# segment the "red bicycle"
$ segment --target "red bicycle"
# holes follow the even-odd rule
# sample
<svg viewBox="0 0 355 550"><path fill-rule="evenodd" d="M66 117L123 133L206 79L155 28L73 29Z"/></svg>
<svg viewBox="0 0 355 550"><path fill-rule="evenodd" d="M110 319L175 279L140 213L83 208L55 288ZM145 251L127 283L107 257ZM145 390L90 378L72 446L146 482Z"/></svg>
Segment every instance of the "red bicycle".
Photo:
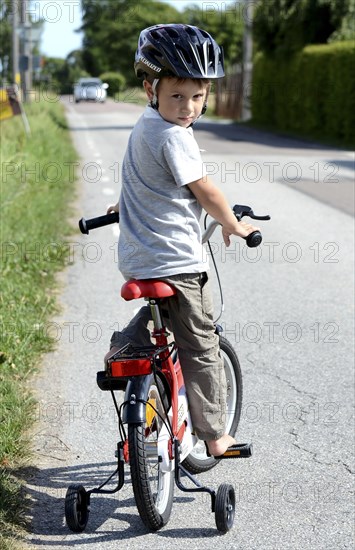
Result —
<svg viewBox="0 0 355 550"><path fill-rule="evenodd" d="M113 493L119 491L124 483L124 466L129 463L135 500L140 517L150 531L160 530L169 520L173 504L174 486L185 492L207 492L211 497L211 506L217 528L222 533L228 532L233 525L235 513L235 495L233 485L226 483L221 484L217 491L202 485L194 476L216 466L220 460L208 455L204 442L199 441L193 432L182 372L175 343L169 341L161 310L161 302L176 294L174 287L160 280L131 280L122 285L121 296L126 300L143 298L149 302L154 328L152 334L155 344L147 347L135 347L128 343L109 357L105 370L97 373L97 383L101 390L110 391L118 417L120 438L117 447L117 468L109 478L98 487L88 491L81 485L74 484L69 486L65 500L65 516L68 527L75 532L82 532L87 525L91 495L99 493ZM238 358L233 347L221 334L222 328L216 324L216 331L219 335L227 382L226 430L234 436L240 419L242 400L242 376ZM79 221L80 230L87 235L91 229L120 221L118 214L111 214L88 220L83 219ZM238 220L245 216L260 220L269 220L270 216L255 216L251 208L237 204L232 208ZM252 453L252 444L239 444L232 452L224 454L223 458L249 457ZM258 246L262 239L260 232L256 231L246 238L248 246ZM202 242L207 242L218 224L214 219L205 229ZM119 484L113 489L106 489L107 484L117 475ZM194 487L188 487L182 482L181 473L194 483ZM119 406L115 391L125 391L123 401Z"/></svg>

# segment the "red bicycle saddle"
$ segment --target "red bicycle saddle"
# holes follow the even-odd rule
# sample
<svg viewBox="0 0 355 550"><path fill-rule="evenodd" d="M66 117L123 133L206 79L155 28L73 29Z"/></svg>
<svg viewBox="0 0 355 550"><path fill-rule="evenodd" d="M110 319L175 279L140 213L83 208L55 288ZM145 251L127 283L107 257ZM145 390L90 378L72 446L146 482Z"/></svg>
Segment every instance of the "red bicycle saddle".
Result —
<svg viewBox="0 0 355 550"><path fill-rule="evenodd" d="M172 296L176 294L175 288L171 285L159 280L151 279L149 280L129 280L122 286L121 291L121 296L127 301L131 300L145 297L150 298L164 298Z"/></svg>

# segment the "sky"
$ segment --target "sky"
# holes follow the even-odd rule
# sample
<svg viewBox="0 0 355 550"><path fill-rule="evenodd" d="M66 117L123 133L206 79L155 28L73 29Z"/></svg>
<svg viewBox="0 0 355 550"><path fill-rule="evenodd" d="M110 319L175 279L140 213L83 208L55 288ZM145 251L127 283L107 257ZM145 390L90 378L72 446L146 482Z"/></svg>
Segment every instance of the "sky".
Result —
<svg viewBox="0 0 355 550"><path fill-rule="evenodd" d="M81 26L81 4L80 0L31 0L31 6L30 11L34 19L43 18L45 22L41 43L41 53L47 56L65 58L72 50L81 48L82 34L74 31ZM177 10L183 10L187 5L203 3L205 7L209 4L216 7L218 5L223 8L229 1L220 1L208 2L200 0L160 0L174 6Z"/></svg>

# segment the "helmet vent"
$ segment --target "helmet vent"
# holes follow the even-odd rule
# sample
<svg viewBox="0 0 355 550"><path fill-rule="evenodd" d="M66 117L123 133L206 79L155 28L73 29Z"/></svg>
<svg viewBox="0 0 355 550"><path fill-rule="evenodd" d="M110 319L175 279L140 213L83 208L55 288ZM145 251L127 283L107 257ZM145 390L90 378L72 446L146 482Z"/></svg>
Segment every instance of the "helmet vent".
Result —
<svg viewBox="0 0 355 550"><path fill-rule="evenodd" d="M191 36L195 36L196 32L194 28L191 27L186 25L184 28L184 31L191 35Z"/></svg>
<svg viewBox="0 0 355 550"><path fill-rule="evenodd" d="M170 27L167 26L165 30L168 35L172 38L177 38L179 37L179 33L174 29Z"/></svg>
<svg viewBox="0 0 355 550"><path fill-rule="evenodd" d="M180 56L185 62L190 63L192 62L191 57L188 51L183 48L176 46L176 50Z"/></svg>
<svg viewBox="0 0 355 550"><path fill-rule="evenodd" d="M161 33L158 31L152 31L151 34L152 38L156 40L160 40L161 38Z"/></svg>
<svg viewBox="0 0 355 550"><path fill-rule="evenodd" d="M210 65L213 65L215 60L215 51L211 43L209 46L209 56L208 56L210 61Z"/></svg>

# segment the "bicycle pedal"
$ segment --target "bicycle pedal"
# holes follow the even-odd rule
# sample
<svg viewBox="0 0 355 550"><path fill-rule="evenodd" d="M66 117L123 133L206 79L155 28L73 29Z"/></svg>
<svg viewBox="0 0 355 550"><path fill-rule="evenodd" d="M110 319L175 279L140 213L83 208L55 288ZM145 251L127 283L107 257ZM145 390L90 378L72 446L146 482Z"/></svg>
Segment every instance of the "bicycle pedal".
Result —
<svg viewBox="0 0 355 550"><path fill-rule="evenodd" d="M249 444L237 444L230 447L226 450L224 454L219 456L215 456L216 459L235 458L248 458L252 456L253 448L251 443Z"/></svg>
<svg viewBox="0 0 355 550"><path fill-rule="evenodd" d="M248 458L252 456L253 448L252 444L251 443L247 444L236 444L231 446L227 449L224 454L213 457L218 460L222 459L233 458ZM206 444L207 456L213 456L209 452Z"/></svg>

